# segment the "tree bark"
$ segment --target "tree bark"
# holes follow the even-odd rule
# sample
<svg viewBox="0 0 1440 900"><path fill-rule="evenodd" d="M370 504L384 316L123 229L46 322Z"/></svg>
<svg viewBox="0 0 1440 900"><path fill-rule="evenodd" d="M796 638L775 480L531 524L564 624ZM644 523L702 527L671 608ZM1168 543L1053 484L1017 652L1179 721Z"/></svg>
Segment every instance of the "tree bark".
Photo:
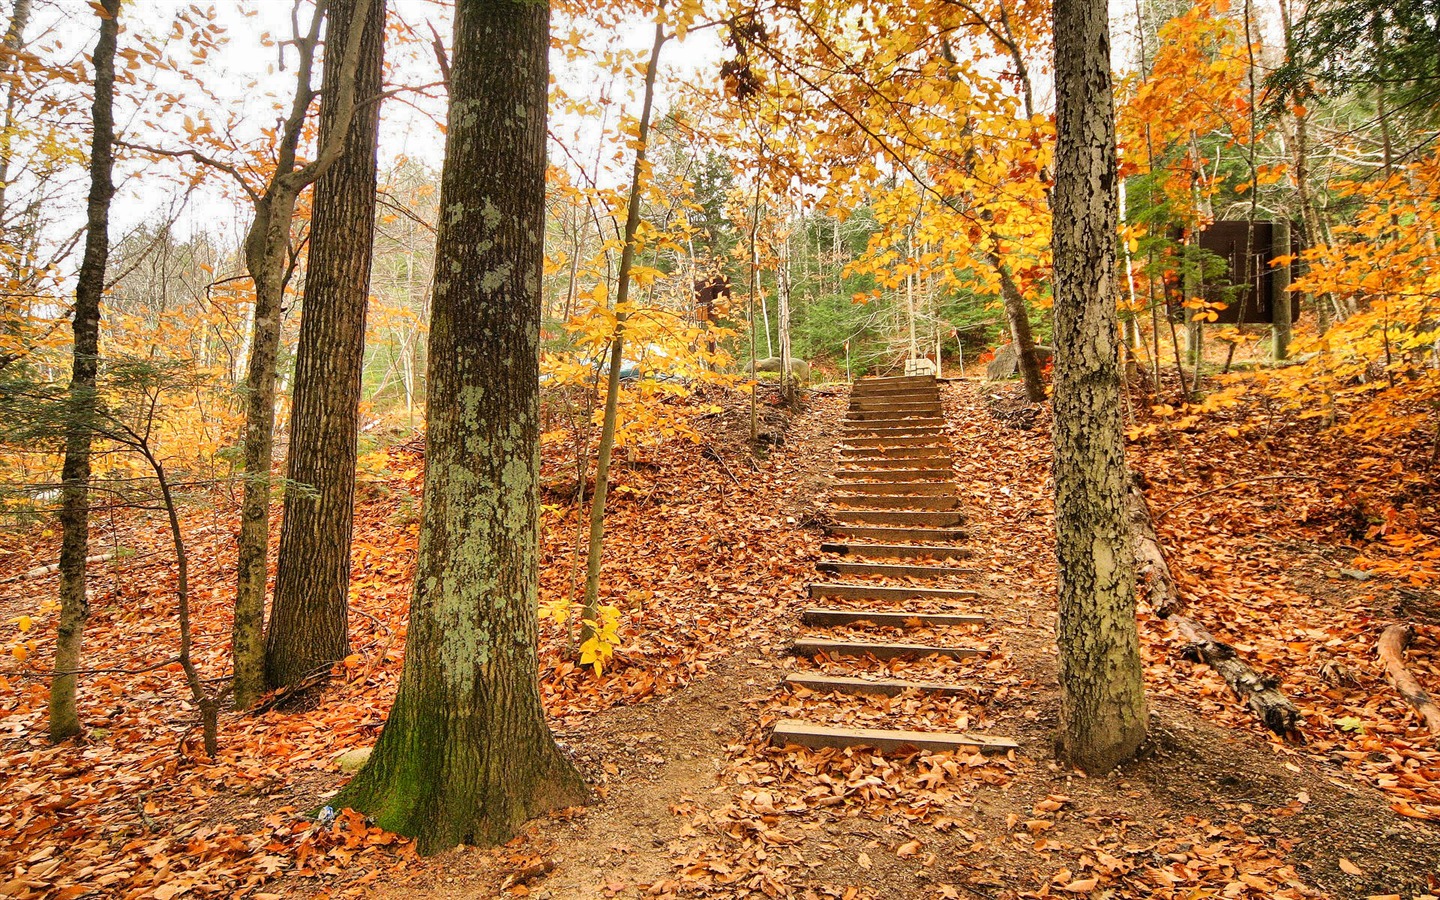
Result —
<svg viewBox="0 0 1440 900"><path fill-rule="evenodd" d="M8 202L7 197L12 159L12 136L14 131L16 110L18 103L19 82L18 71L20 67L18 55L24 44L24 33L28 25L32 5L31 0L15 0L9 25L3 43L6 54L0 76L11 80L7 86L3 128L0 132L0 228L8 225Z"/></svg>
<svg viewBox="0 0 1440 900"><path fill-rule="evenodd" d="M436 853L459 843L494 844L509 838L532 816L585 800L584 782L550 736L539 697L537 646L539 419L538 365L544 226L549 6L527 0L462 0L457 4L449 127L442 185L428 380L426 477L420 547L402 678L388 721L367 764L333 802L372 814L381 827L415 837L421 853Z"/></svg>
<svg viewBox="0 0 1440 900"><path fill-rule="evenodd" d="M1042 402L1047 398L1042 371L1036 351L1027 305L1020 291L996 250L992 250L989 255L991 263L1000 277L1003 303L1012 338L1015 344L1017 364L1025 385L1027 399L1032 403Z"/></svg>
<svg viewBox="0 0 1440 900"><path fill-rule="evenodd" d="M1054 424L1061 703L1061 750L1068 759L1088 772L1105 772L1133 755L1146 735L1147 714L1135 616L1134 577L1125 517L1127 478L1123 452L1115 277L1116 203L1116 156L1107 8L1105 0L1055 0L1054 11L1057 134L1055 187L1052 194L1055 304Z"/></svg>
<svg viewBox="0 0 1440 900"><path fill-rule="evenodd" d="M315 185L309 257L298 345L287 478L294 487L286 492L275 589L266 647L266 675L269 688L286 686L349 655L347 612L358 422L376 198L376 162L385 21L385 0L372 0L367 18L355 19L355 0L332 0L328 40L332 46L344 46L352 29L363 27L359 63L353 74L355 96L360 104L352 118L342 156ZM326 65L322 86L320 140L323 145L336 127L339 113L326 98L337 97L343 71Z"/></svg>
<svg viewBox="0 0 1440 900"><path fill-rule="evenodd" d="M83 633L89 610L86 585L92 429L95 409L101 300L104 292L109 250L108 224L114 189L113 170L115 61L121 0L104 0L97 12L101 17L100 31L93 57L94 72L93 125L85 248L78 277L73 318L73 355L62 479L60 578L60 614L49 702L49 737L55 743L81 733L77 702L77 676L73 673L81 667Z"/></svg>
<svg viewBox="0 0 1440 900"><path fill-rule="evenodd" d="M233 678L235 706L246 709L258 699L265 687L264 607L268 577L269 516L278 356L284 288L289 276L292 218L299 193L329 169L342 153L355 106L354 79L364 29L351 29L343 46L333 44L326 69L333 65L348 74L339 78L339 92L335 95L336 125L314 160L297 168L296 153L306 115L315 93L310 81L324 8L317 5L308 34L295 40L301 51L296 92L288 118L282 123L277 169L263 195L254 195L255 217L244 243L245 264L254 283L255 301L250 352L246 372L246 420L243 453L244 486L237 556L237 586L232 633ZM353 15L364 20L372 0L354 0Z"/></svg>
<svg viewBox="0 0 1440 900"><path fill-rule="evenodd" d="M1289 355L1289 347L1292 337L1292 297L1290 289L1291 281L1291 266L1289 262L1274 268L1272 283L1272 348L1273 358L1276 363L1285 361ZM1282 219L1273 222L1272 255L1288 257L1291 253L1291 230L1289 221Z"/></svg>

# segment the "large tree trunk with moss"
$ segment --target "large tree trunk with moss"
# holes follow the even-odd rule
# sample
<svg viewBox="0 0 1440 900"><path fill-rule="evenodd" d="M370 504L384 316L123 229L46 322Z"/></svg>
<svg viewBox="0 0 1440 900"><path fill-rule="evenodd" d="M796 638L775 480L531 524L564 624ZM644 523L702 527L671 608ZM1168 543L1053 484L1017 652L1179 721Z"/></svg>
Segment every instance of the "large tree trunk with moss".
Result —
<svg viewBox="0 0 1440 900"><path fill-rule="evenodd" d="M1090 772L1105 772L1134 754L1145 736L1147 718L1135 615L1134 574L1126 518L1127 479L1122 436L1115 273L1116 209L1116 158L1107 12L1105 0L1055 0L1054 9L1057 115L1056 179L1053 193L1056 357L1053 389L1059 614L1062 752L1071 762Z"/></svg>
<svg viewBox="0 0 1440 900"><path fill-rule="evenodd" d="M353 74L356 108L340 159L315 185L310 249L298 346L287 479L294 487L286 492L275 589L266 647L266 676L270 688L289 685L349 654L347 611L358 423L376 197L376 158L382 76L385 0L371 0L368 18L355 18L355 0L333 0L328 39L332 46L343 46L352 28L364 27L359 63ZM322 145L336 127L338 114L329 99L338 95L339 68L327 65L322 85L320 137Z"/></svg>
<svg viewBox="0 0 1440 900"><path fill-rule="evenodd" d="M380 826L416 838L421 853L436 853L458 843L491 844L507 840L532 816L584 801L587 792L579 775L552 739L539 699L537 648L538 522L538 361L544 227L548 5L527 0L462 0L457 4L448 138L443 176L428 381L426 479L420 547L401 684L388 721L367 764L334 802L372 814Z"/></svg>
<svg viewBox="0 0 1440 900"><path fill-rule="evenodd" d="M94 53L93 128L85 247L77 284L73 321L73 363L68 402L61 513L62 543L59 564L61 606L49 703L49 733L52 741L64 740L81 732L76 693L84 629L88 613L86 582L89 512L88 494L91 471L92 420L95 409L101 298L104 292L109 250L108 227L113 192L114 86L120 0L102 0L99 38Z"/></svg>

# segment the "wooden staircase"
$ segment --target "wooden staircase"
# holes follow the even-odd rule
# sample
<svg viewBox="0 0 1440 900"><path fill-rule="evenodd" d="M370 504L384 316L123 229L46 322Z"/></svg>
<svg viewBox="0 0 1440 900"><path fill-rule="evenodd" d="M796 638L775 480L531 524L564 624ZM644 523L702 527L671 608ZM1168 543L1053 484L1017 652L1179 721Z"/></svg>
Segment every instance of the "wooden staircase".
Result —
<svg viewBox="0 0 1440 900"><path fill-rule="evenodd" d="M802 620L806 626L886 627L934 631L959 626L984 626L985 618L970 612L919 608L916 603L964 604L978 597L976 572L954 562L968 556L961 491L954 478L937 380L932 376L863 379L853 384L848 415L842 422L839 470L835 471L829 511L831 540L823 544L816 571L828 578L807 585L807 594L817 603L803 611ZM772 744L815 748L864 746L883 751L967 749L972 752L1003 753L1017 748L1013 740L974 734L888 729L857 729L786 719L774 726ZM935 657L958 659L985 655L986 649L952 642L898 642L801 635L792 646L796 655L834 662L859 658L885 660ZM900 695L909 692L946 696L978 693L972 686L801 670L786 677L788 687L822 693Z"/></svg>

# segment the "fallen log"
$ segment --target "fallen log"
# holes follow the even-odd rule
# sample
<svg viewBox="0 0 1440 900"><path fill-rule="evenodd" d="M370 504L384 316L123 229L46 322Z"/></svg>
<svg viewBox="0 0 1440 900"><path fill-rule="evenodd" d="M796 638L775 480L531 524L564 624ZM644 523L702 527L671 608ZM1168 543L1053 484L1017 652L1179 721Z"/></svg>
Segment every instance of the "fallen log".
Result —
<svg viewBox="0 0 1440 900"><path fill-rule="evenodd" d="M1404 656L1414 634L1413 626L1408 623L1391 625L1384 629L1377 644L1377 653L1384 665L1387 679L1399 694L1409 703L1433 734L1440 735L1440 709L1405 665Z"/></svg>
<svg viewBox="0 0 1440 900"><path fill-rule="evenodd" d="M58 562L32 568L24 572L12 576L0 582L0 584L7 584L15 581L35 579L60 572L59 571L60 566ZM97 565L114 559L116 554L111 552L103 554L88 556L86 560L86 565Z"/></svg>
<svg viewBox="0 0 1440 900"><path fill-rule="evenodd" d="M1132 476L1129 491L1128 518L1136 569L1137 587L1155 614L1162 619L1168 618L1183 605L1177 588L1156 536L1144 493L1138 476Z"/></svg>
<svg viewBox="0 0 1440 900"><path fill-rule="evenodd" d="M1304 740L1299 728L1301 713L1278 688L1279 678L1260 674L1241 658L1233 646L1216 640L1203 625L1181 614L1184 605L1155 532L1142 487L1137 476L1130 484L1128 517L1135 560L1138 587L1156 615L1172 624L1186 642L1181 651L1185 658L1205 663L1220 675L1235 695L1271 731L1290 741Z"/></svg>

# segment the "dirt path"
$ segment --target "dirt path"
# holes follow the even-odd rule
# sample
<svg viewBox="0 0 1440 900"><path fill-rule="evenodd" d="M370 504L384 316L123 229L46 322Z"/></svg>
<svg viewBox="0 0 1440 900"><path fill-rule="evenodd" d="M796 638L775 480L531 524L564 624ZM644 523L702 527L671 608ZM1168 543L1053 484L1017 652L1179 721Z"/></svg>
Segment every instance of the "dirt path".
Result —
<svg viewBox="0 0 1440 900"><path fill-rule="evenodd" d="M834 698L781 688L782 676L803 664L784 654L796 627L747 641L712 663L709 674L661 700L595 714L562 734L600 793L589 809L536 824L530 833L498 851L457 850L426 862L372 895L386 898L512 896L581 900L604 897L1009 898L1056 896L1137 897L1423 897L1440 889L1440 827L1393 814L1384 795L1307 753L1280 744L1255 727L1222 725L1186 692L1198 690L1224 703L1224 690L1209 672L1174 661L1164 633L1147 622L1144 629L1153 736L1143 758L1104 778L1085 778L1056 761L1051 745L1057 710L1047 437L1042 429L1007 429L988 410L983 386L963 382L945 386L945 414L976 553L969 561L990 583L973 607L988 617L984 656L970 661L870 664L875 673L895 677L942 676L974 687L964 697ZM803 602L798 589L818 556L819 534L803 527L822 496L844 395L816 395L775 460L774 497L755 499L786 525L787 541L772 548L792 576L766 596L795 622ZM920 721L934 728L974 728L1015 737L1021 748L1007 758L922 753L884 756L861 750L784 751L769 746L769 729L777 719L798 716L819 720ZM1174 687L1175 667L1184 666L1182 690Z"/></svg>

